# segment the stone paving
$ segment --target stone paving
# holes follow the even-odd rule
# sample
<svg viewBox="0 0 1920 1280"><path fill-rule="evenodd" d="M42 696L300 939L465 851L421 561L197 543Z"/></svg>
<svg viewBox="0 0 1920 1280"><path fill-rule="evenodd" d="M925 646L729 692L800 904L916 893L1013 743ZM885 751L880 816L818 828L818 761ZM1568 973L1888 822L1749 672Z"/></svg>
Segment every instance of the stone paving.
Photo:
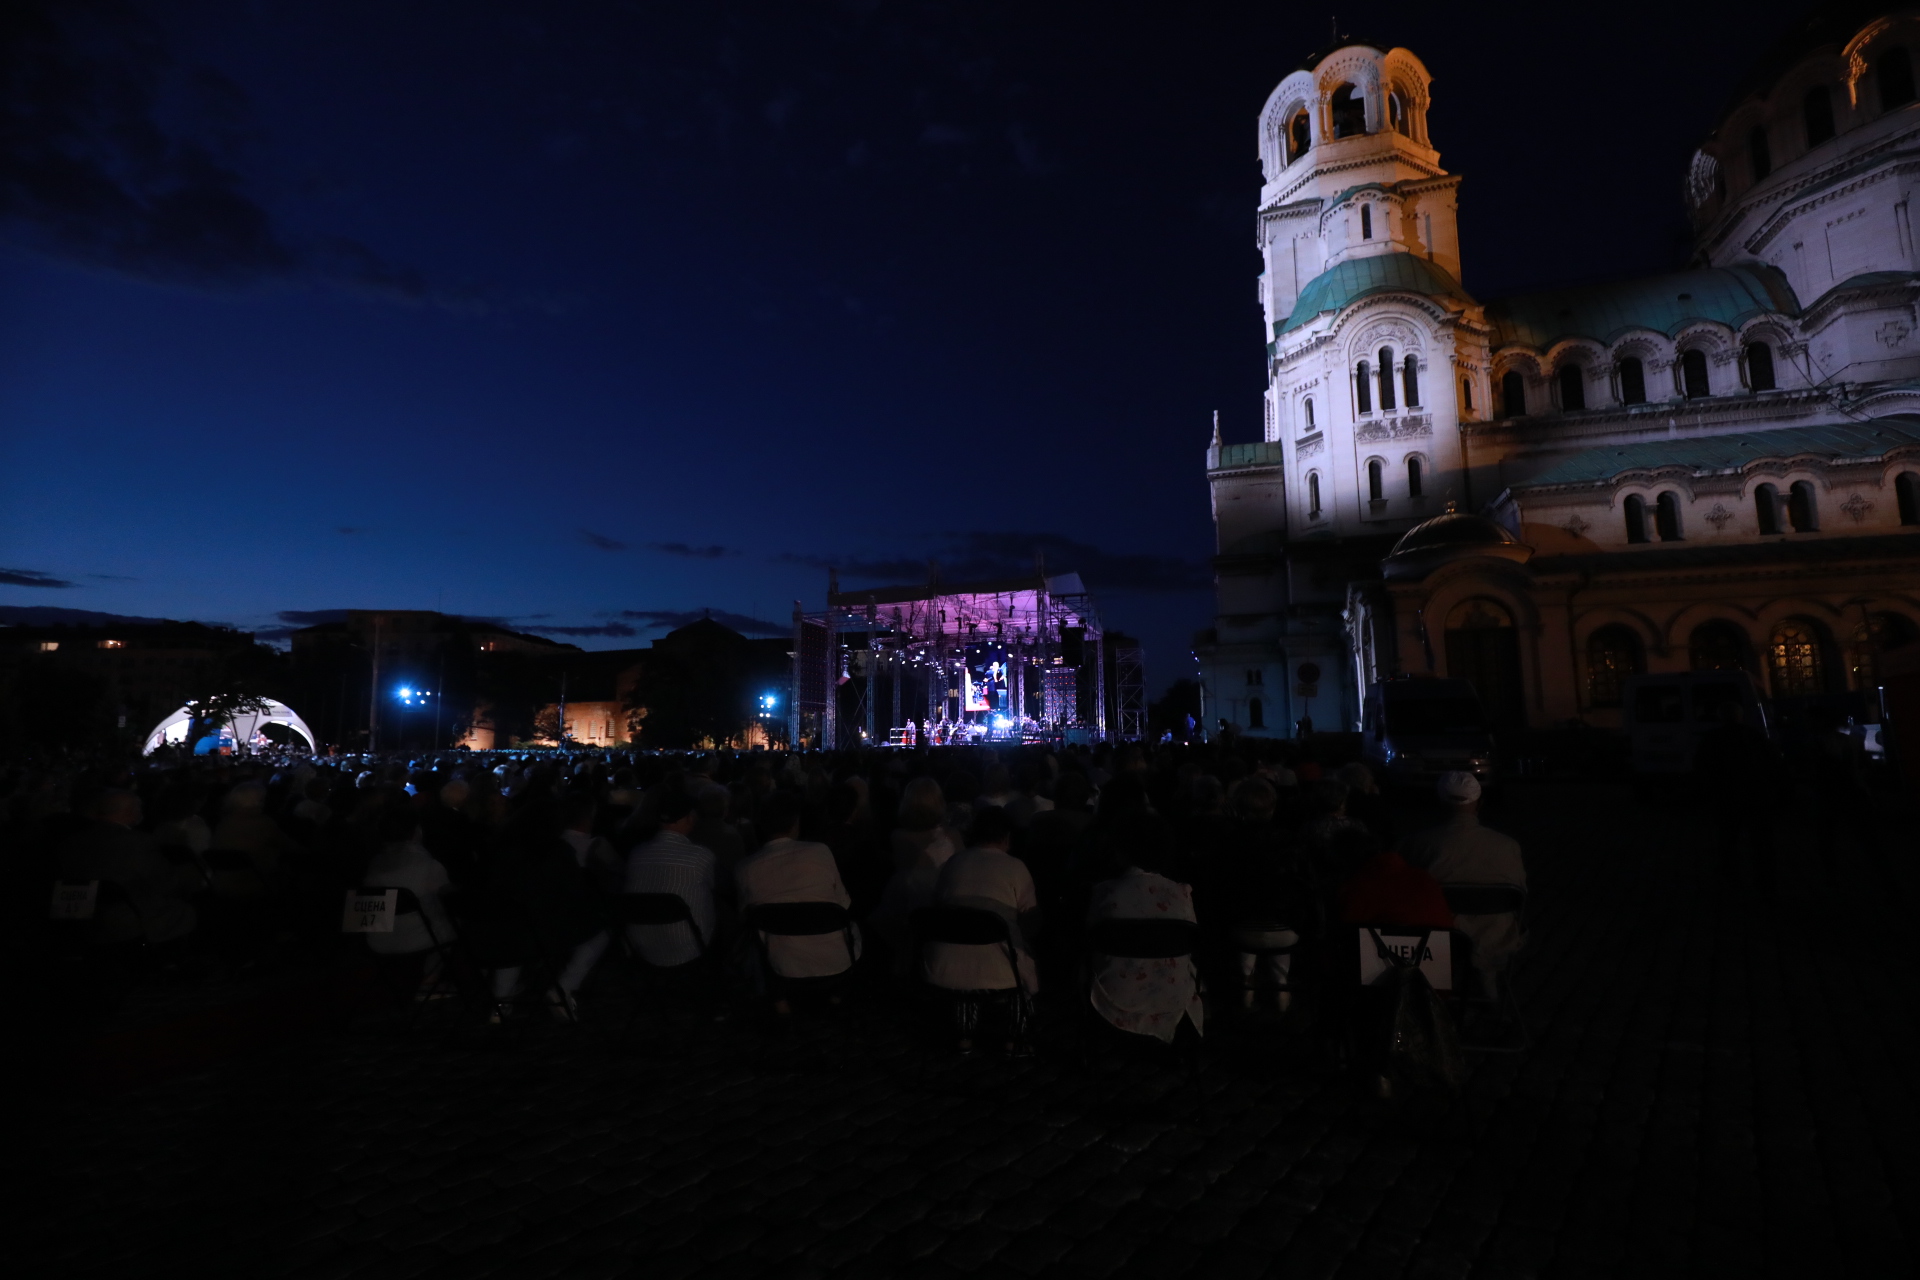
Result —
<svg viewBox="0 0 1920 1280"><path fill-rule="evenodd" d="M1709 834L1686 812L1637 805L1622 789L1532 784L1489 820L1523 839L1534 884L1533 939L1519 986L1536 1039L1528 1054L1480 1058L1460 1097L1386 1104L1269 1035L1220 1027L1196 1064L1141 1062L1087 1069L1057 1047L1033 1060L959 1059L922 1049L891 1020L815 1023L798 1044L767 1049L753 1026L733 1021L620 1042L606 1001L597 1028L544 1027L480 1042L364 1026L315 1034L126 1089L70 1086L53 1094L42 1234L28 1275L147 1274L178 1270L270 1277L636 1276L640 1277L1283 1276L1910 1275L1920 1263L1920 1126L1915 1099L1920 1050L1910 937L1914 844L1904 823L1821 835L1806 818L1788 824L1780 906L1722 887L1703 861Z"/></svg>

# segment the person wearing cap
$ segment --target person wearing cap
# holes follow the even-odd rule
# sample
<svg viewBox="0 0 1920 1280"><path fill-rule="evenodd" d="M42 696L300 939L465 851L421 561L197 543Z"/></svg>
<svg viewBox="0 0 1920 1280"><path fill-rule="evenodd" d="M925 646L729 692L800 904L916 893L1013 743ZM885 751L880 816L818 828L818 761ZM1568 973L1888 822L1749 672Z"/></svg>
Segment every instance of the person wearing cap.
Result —
<svg viewBox="0 0 1920 1280"><path fill-rule="evenodd" d="M1405 858L1414 865L1423 867L1440 884L1510 885L1525 887L1526 878L1520 845L1512 838L1480 825L1478 812L1482 789L1474 775L1460 771L1443 772L1436 784L1436 795L1449 812L1445 822L1409 839L1404 846ZM1491 998L1511 956L1518 951L1524 939L1517 913L1493 915L1460 915L1455 925L1472 939L1474 964L1486 994Z"/></svg>

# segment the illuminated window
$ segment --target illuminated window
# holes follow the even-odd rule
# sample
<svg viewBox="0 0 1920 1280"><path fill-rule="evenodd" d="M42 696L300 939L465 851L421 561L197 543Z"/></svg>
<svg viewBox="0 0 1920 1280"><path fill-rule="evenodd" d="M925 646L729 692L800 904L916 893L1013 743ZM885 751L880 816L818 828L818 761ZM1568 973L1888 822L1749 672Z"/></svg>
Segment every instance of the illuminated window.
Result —
<svg viewBox="0 0 1920 1280"><path fill-rule="evenodd" d="M1807 146L1811 149L1832 138L1836 133L1830 89L1823 84L1809 89L1802 100L1802 114Z"/></svg>
<svg viewBox="0 0 1920 1280"><path fill-rule="evenodd" d="M1642 649L1637 635L1627 626L1611 625L1596 630L1589 639L1587 647L1589 704L1594 707L1617 707L1622 705L1625 682L1629 677L1640 674L1644 668Z"/></svg>
<svg viewBox="0 0 1920 1280"><path fill-rule="evenodd" d="M60 642L56 641L40 641L37 649L41 652L56 652L60 647Z"/></svg>
<svg viewBox="0 0 1920 1280"><path fill-rule="evenodd" d="M1635 404L1644 403L1647 399L1643 365L1640 359L1629 357L1620 361L1618 368L1622 404Z"/></svg>
<svg viewBox="0 0 1920 1280"><path fill-rule="evenodd" d="M97 647L101 649L119 649L124 647L124 642L116 639L105 639L97 642Z"/></svg>
<svg viewBox="0 0 1920 1280"><path fill-rule="evenodd" d="M1776 388L1774 365L1771 349L1765 342L1754 342L1747 345L1746 352L1749 387L1755 391L1768 391Z"/></svg>
<svg viewBox="0 0 1920 1280"><path fill-rule="evenodd" d="M1774 628L1769 649L1769 658L1774 696L1778 698L1816 695L1826 692L1826 674L1820 634L1816 624L1809 619L1786 620Z"/></svg>

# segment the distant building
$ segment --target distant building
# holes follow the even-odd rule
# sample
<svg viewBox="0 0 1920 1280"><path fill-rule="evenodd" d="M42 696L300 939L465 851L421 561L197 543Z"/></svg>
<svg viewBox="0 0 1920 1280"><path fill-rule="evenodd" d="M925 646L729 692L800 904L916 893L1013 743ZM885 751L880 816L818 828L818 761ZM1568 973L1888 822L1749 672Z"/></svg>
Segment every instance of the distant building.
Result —
<svg viewBox="0 0 1920 1280"><path fill-rule="evenodd" d="M1618 724L1623 681L1635 672L1738 666L1779 699L1870 699L1881 652L1920 639L1920 278L1909 209L1920 130L1915 68L1920 18L1844 4L1824 9L1761 63L1692 160L1684 182L1697 242L1691 268L1661 276L1480 303L1462 287L1455 190L1427 131L1430 75L1412 52L1349 41L1316 54L1275 88L1258 120L1264 185L1258 216L1269 382L1260 442L1211 445L1206 459L1217 532L1217 620L1197 643L1207 721L1265 735L1359 726L1367 684L1403 672L1471 678L1494 717L1506 725Z"/></svg>
<svg viewBox="0 0 1920 1280"><path fill-rule="evenodd" d="M78 679L99 701L90 713L143 733L190 698L201 697L223 686L228 678L252 670L270 671L276 655L255 644L250 633L191 622L120 622L98 625L25 625L0 628L0 683L48 683L56 672Z"/></svg>

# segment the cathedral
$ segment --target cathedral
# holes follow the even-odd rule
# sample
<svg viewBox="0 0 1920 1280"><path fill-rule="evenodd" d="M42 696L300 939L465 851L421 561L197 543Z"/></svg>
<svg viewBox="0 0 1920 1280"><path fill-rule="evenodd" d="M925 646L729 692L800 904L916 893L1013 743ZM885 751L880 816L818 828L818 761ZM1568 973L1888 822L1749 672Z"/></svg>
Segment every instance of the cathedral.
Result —
<svg viewBox="0 0 1920 1280"><path fill-rule="evenodd" d="M1209 447L1207 465L1217 537L1215 625L1197 638L1205 724L1258 736L1358 728L1369 684L1407 674L1468 678L1497 726L1620 725L1623 682L1636 673L1739 667L1771 698L1871 703L1885 653L1920 638L1920 279L1908 196L1920 181L1920 13L1821 12L1756 67L1683 176L1695 239L1691 267L1671 274L1482 302L1462 288L1456 189L1427 130L1430 73L1413 52L1348 40L1309 59L1274 89L1257 122L1264 179L1258 213L1268 377L1262 441Z"/></svg>

